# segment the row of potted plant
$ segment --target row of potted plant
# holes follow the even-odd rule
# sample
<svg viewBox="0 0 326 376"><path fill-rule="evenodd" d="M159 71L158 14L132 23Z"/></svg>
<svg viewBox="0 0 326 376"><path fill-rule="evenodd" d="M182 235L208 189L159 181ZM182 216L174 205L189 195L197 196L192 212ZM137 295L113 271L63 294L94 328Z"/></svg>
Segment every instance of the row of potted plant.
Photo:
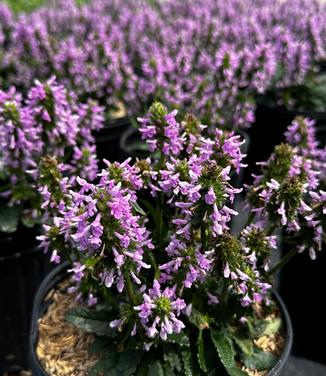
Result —
<svg viewBox="0 0 326 376"><path fill-rule="evenodd" d="M232 128L246 127L253 122L256 101L263 93L263 102L274 105L283 105L296 110L324 110L325 98L322 91L324 79L320 72L319 63L325 60L325 5L318 1L298 0L279 1L272 3L261 0L252 7L250 2L235 0L229 2L205 0L199 2L177 1L152 2L148 1L129 1L121 2L116 0L94 1L79 8L72 0L51 8L44 7L28 15L13 16L5 6L1 5L1 29L0 36L2 86L15 85L26 92L36 79L48 79L52 74L69 88L74 90L82 101L92 97L109 110L116 107L119 101L123 102L129 115L141 114L154 99L159 99L170 105L186 111L191 109L206 123Z"/></svg>

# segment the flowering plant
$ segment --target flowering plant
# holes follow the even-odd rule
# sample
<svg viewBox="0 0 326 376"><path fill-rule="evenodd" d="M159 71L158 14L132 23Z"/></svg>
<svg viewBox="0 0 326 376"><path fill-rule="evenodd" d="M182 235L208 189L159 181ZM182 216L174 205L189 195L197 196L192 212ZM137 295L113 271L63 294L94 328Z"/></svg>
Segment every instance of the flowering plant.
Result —
<svg viewBox="0 0 326 376"><path fill-rule="evenodd" d="M91 180L95 178L97 169L95 141L92 135L93 130L101 128L103 124L102 108L91 102L82 105L76 101L73 93L68 92L63 86L57 84L53 78L43 84L37 81L29 91L25 101L14 87L6 92L0 90L0 157L1 167L0 171L1 193L2 200L7 202L0 210L0 231L11 232L15 231L20 218L25 225L31 226L40 220L41 212L41 196L39 190L39 181L43 179L42 171L37 170L42 157L49 155L56 157L59 164L58 168L65 175L74 176L75 174ZM46 191L41 191L42 195L46 195ZM69 182L73 184L73 177Z"/></svg>
<svg viewBox="0 0 326 376"><path fill-rule="evenodd" d="M244 167L240 136L217 129L213 135L191 114L179 120L177 111L169 112L161 103L155 102L147 116L140 119L140 131L152 153L148 159L109 163L98 175L98 183L91 183L77 176L78 188L70 189L64 179L59 185L48 184L47 211L43 234L40 238L44 249L51 252L51 258L58 263L63 252L71 262L72 284L70 291L78 291L77 299L85 301L89 307L72 310L67 317L69 321L99 337L93 345L103 354L92 373L135 375L212 375L224 368L229 375L247 375L246 371L237 365L242 364L250 368L270 369L276 358L270 353L259 350L253 341L261 334L279 327L279 319L270 326L262 319L261 310L270 313L276 308L271 295L272 273L296 252L307 250L313 259L325 242L325 192L321 190L321 181L325 176L325 150L319 150L315 141L313 123L301 118L295 120L286 133L287 143L279 145L268 161L262 164L262 173L247 190L248 221L237 236L232 233L232 221L238 214L234 207L235 197L244 190L230 185L231 176ZM295 241L294 250L276 265L270 265L270 256L277 247L276 228L284 228Z"/></svg>

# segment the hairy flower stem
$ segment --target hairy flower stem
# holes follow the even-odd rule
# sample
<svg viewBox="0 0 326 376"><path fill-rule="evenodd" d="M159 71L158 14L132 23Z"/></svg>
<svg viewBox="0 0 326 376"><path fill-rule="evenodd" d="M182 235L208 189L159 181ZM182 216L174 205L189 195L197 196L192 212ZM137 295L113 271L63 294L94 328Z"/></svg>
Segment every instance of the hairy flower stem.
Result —
<svg viewBox="0 0 326 376"><path fill-rule="evenodd" d="M295 256L298 251L297 248L294 248L283 257L268 273L269 275L273 275L277 270L281 268L290 260Z"/></svg>
<svg viewBox="0 0 326 376"><path fill-rule="evenodd" d="M128 271L126 271L125 274L125 284L126 290L130 303L134 306L136 306L138 304L136 298L133 287L130 277L128 273Z"/></svg>

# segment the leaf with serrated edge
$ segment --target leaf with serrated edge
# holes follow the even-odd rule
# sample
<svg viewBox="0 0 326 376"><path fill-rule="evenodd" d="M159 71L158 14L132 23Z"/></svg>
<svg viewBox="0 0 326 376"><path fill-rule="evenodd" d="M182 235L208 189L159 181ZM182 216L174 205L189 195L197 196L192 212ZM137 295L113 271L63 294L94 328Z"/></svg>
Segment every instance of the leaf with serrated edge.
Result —
<svg viewBox="0 0 326 376"><path fill-rule="evenodd" d="M187 335L183 333L174 333L170 335L168 335L167 340L168 343L172 343L182 347L190 347L190 341Z"/></svg>
<svg viewBox="0 0 326 376"><path fill-rule="evenodd" d="M277 333L280 329L282 322L283 321L279 318L276 318L272 320L267 320L267 324L263 332L262 331L262 335L269 335Z"/></svg>
<svg viewBox="0 0 326 376"><path fill-rule="evenodd" d="M184 368L184 372L185 376L193 376L193 370L191 352L189 351L182 351L181 355L182 355L183 364Z"/></svg>
<svg viewBox="0 0 326 376"><path fill-rule="evenodd" d="M174 367L179 374L182 370L182 365L181 360L177 352L168 352L163 354L164 362L170 365L170 366L173 371Z"/></svg>
<svg viewBox="0 0 326 376"><path fill-rule="evenodd" d="M231 339L224 333L211 330L211 338L222 362L225 368L233 368L235 365L234 356L235 358L235 353L232 344Z"/></svg>
<svg viewBox="0 0 326 376"><path fill-rule="evenodd" d="M243 359L244 365L248 368L252 369L256 369L259 371L268 370L272 368L275 364L277 361L277 357L271 353L269 352L264 351L257 348L254 348L254 352L252 356L248 357L244 356Z"/></svg>
<svg viewBox="0 0 326 376"><path fill-rule="evenodd" d="M232 338L239 347L243 353L247 355L248 356L252 355L253 351L253 342L251 338L247 338L239 333L235 332L231 334Z"/></svg>

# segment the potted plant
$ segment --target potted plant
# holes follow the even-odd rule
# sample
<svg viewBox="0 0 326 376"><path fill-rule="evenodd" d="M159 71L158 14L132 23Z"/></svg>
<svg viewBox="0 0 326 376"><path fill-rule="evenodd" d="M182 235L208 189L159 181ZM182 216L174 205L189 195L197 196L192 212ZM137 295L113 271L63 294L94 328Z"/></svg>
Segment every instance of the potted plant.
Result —
<svg viewBox="0 0 326 376"><path fill-rule="evenodd" d="M231 219L238 214L232 206L235 196L242 191L229 184L231 170L239 172L242 166L241 141L217 129L215 138L204 137L205 127L191 115L178 121L176 111L169 113L161 103L154 103L147 117L140 119L140 129L152 153L148 159L110 163L98 175L99 180L95 185L77 177L78 189L68 189L58 180L48 185L49 196L43 234L40 239L44 248L52 252L52 257L58 259L65 253L70 265L62 265L41 286L35 302L31 338L31 352L32 368L35 375L68 374L78 371L82 374L165 375L191 375L212 374L247 375L262 369L269 375L278 375L285 364L291 345L291 325L284 306L271 289L273 273L298 251L308 250L313 258L319 243L326 241L320 227L325 225L323 220L324 198L319 190L318 172L321 156L317 150L307 154L297 146L282 143L262 167L262 173L247 190L247 204L250 208L248 219L239 235L232 234L229 227ZM270 257L277 247L274 230L284 227L295 240L293 250L276 265L270 265ZM74 330L67 322L96 337ZM221 138L228 147L220 149ZM87 346L91 343L91 355L87 355ZM308 226L314 235L306 236Z"/></svg>
<svg viewBox="0 0 326 376"><path fill-rule="evenodd" d="M93 131L101 128L103 123L102 110L96 103L91 101L87 104L80 104L74 100L74 95L51 79L43 84L37 81L29 91L25 99L13 88L6 92L0 91L0 123L1 195L0 228L2 233L14 233L20 225L30 228L40 223L42 210L38 180L40 176L37 170L37 166L41 158L47 154L57 157L60 164L60 170L66 175L78 174L91 180L95 177L97 169Z"/></svg>
<svg viewBox="0 0 326 376"><path fill-rule="evenodd" d="M13 88L5 92L0 90L0 263L0 276L1 292L5 302L1 307L1 336L6 339L6 351L16 354L17 358L12 361L5 362L9 370L14 361L26 365L28 355L23 352L21 343L25 340L29 330L31 305L37 286L52 267L49 260L38 247L34 237L39 233L42 214L42 196L46 197L47 191L40 188L40 180L43 181L43 166L39 172L37 167L43 157L50 153L57 158L60 171L70 183L74 184L70 176L77 174L91 180L96 176L97 164L95 153L95 142L91 132L103 126L102 109L93 102L81 104L76 101L74 95L53 79L44 83L36 82L25 98Z"/></svg>

